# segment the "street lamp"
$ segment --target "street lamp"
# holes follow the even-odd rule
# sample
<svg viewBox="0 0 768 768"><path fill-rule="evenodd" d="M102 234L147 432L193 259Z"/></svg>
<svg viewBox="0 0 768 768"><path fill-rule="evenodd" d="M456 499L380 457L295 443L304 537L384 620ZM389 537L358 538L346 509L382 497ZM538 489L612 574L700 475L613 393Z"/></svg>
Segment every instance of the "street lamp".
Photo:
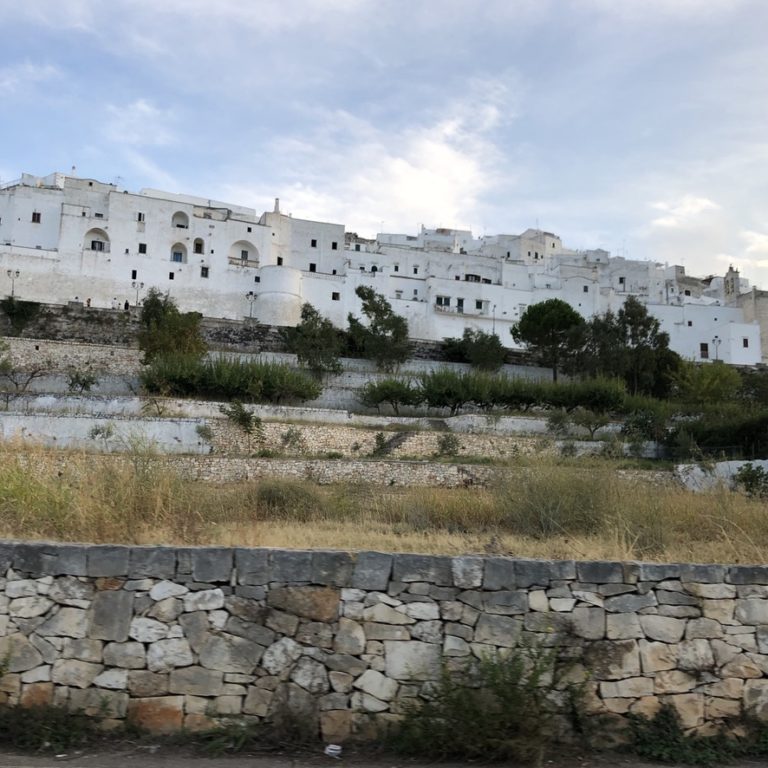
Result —
<svg viewBox="0 0 768 768"><path fill-rule="evenodd" d="M715 360L718 361L719 359L719 347L722 341L718 335L715 335L712 341L715 353Z"/></svg>
<svg viewBox="0 0 768 768"><path fill-rule="evenodd" d="M492 332L495 336L495 330L496 308L496 304L493 304L492 309Z"/></svg>
<svg viewBox="0 0 768 768"><path fill-rule="evenodd" d="M11 298L15 297L15 281L20 275L20 271L16 270L8 269L7 271L7 275L10 279L12 284Z"/></svg>
<svg viewBox="0 0 768 768"><path fill-rule="evenodd" d="M253 291L249 291L246 295L246 299L248 300L249 304L249 319L252 319L253 315L253 305L256 299L256 295Z"/></svg>
<svg viewBox="0 0 768 768"><path fill-rule="evenodd" d="M137 281L132 281L131 285L133 289L135 289L136 293L136 297L135 304L138 308L139 300L139 294L140 290L144 288L144 283Z"/></svg>

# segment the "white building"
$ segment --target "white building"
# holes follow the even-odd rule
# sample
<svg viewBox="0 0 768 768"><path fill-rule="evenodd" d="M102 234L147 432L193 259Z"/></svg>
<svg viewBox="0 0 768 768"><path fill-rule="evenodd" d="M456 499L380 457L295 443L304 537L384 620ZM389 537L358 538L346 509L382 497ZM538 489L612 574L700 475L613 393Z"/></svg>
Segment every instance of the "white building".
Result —
<svg viewBox="0 0 768 768"><path fill-rule="evenodd" d="M620 307L629 294L641 299L670 335L671 347L686 358L749 365L761 362L760 313L754 309L755 295L733 269L724 277L690 278L681 267L612 257L604 250L575 251L564 247L558 236L535 228L518 235L498 235L476 238L467 230L422 228L418 235L380 234L374 239L361 238L337 224L303 220L281 213L278 207L257 217L255 210L216 201L146 189L136 194L111 184L56 173L43 178L27 175L0 188L0 292L39 302L60 303L76 300L102 307L139 303L151 286L171 294L181 309L221 318L253 317L266 324L291 325L298 322L301 305L308 301L340 327L346 326L348 312L360 314L360 303L354 292L357 285L369 285L389 299L397 313L407 317L413 338L436 340L460 335L466 326L497 333L507 347L516 347L510 329L529 305L553 298L563 299L586 317Z"/></svg>

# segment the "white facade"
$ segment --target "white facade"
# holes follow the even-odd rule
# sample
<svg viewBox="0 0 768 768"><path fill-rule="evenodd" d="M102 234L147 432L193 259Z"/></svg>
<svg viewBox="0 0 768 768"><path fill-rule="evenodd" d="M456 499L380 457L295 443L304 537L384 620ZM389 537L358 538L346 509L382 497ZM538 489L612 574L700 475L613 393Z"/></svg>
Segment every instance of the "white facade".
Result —
<svg viewBox="0 0 768 768"><path fill-rule="evenodd" d="M371 240L346 232L343 225L297 219L275 209L258 217L253 209L148 189L136 194L96 181L55 173L44 178L26 175L0 189L0 293L54 304L76 300L104 307L138 304L151 286L170 293L182 310L196 310L207 316L233 318L253 317L266 324L296 325L302 303L309 302L341 328L346 326L348 313L360 314L360 303L354 292L357 285L368 285L386 296L396 312L407 317L413 338L433 340L460 335L466 326L498 334L505 346L516 347L510 331L528 306L552 298L564 299L585 317L620 308L628 295L639 297L670 335L670 346L685 358L749 365L761 362L760 324L751 315L747 323L739 299L750 287L731 269L726 277L690 278L681 267L612 257L604 250L575 251L564 247L557 235L532 228L519 235L495 235L475 239L469 230L423 229L416 235L382 234Z"/></svg>

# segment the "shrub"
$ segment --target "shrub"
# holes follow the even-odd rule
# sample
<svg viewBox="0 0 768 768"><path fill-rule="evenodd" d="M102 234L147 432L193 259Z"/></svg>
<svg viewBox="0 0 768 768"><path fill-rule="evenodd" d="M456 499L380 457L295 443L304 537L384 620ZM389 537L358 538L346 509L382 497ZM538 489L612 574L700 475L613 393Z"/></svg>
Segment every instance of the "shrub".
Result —
<svg viewBox="0 0 768 768"><path fill-rule="evenodd" d="M416 406L423 400L422 392L411 381L406 379L389 378L379 381L370 381L360 390L359 397L362 404L366 407L380 409L381 404L389 404L397 416L401 406Z"/></svg>
<svg viewBox="0 0 768 768"><path fill-rule="evenodd" d="M424 401L430 408L448 408L451 415L455 415L462 407L473 400L472 384L473 380L471 374L464 372L458 372L445 368L423 373L418 377Z"/></svg>
<svg viewBox="0 0 768 768"><path fill-rule="evenodd" d="M468 662L459 671L451 672L446 667L427 701L406 708L403 719L391 738L393 747L400 753L433 759L480 760L487 762L502 760L540 760L550 739L546 729L554 710L553 699L562 698L562 673L565 668L558 663L558 648L534 647L513 649L506 655L490 655Z"/></svg>
<svg viewBox="0 0 768 768"><path fill-rule="evenodd" d="M442 347L448 361L468 363L475 368L486 371L498 371L504 363L506 358L506 351L496 333L491 334L478 330L466 328L461 338L447 338L443 340Z"/></svg>
<svg viewBox="0 0 768 768"><path fill-rule="evenodd" d="M156 357L169 354L176 355L182 354L199 359L205 354L207 347L200 333L200 321L202 316L195 312L181 313L173 299L167 294L163 295L157 288L151 288L143 302L140 318L140 329L138 335L139 347L144 353L144 362L149 363Z"/></svg>
<svg viewBox="0 0 768 768"><path fill-rule="evenodd" d="M454 434L449 432L439 436L437 442L437 456L441 456L452 457L458 455L460 448L460 442L458 437Z"/></svg>
<svg viewBox="0 0 768 768"><path fill-rule="evenodd" d="M99 729L99 719L80 712L71 711L64 707L42 706L27 707L15 706L1 706L0 711L0 745L26 751L60 752L98 741L104 736Z"/></svg>
<svg viewBox="0 0 768 768"><path fill-rule="evenodd" d="M273 478L260 480L256 487L253 496L256 504L267 512L269 517L284 516L299 520L308 520L322 512L323 508L322 498L316 488L310 483Z"/></svg>
<svg viewBox="0 0 768 768"><path fill-rule="evenodd" d="M734 476L735 483L751 498L768 498L768 471L762 467L747 463L740 468Z"/></svg>

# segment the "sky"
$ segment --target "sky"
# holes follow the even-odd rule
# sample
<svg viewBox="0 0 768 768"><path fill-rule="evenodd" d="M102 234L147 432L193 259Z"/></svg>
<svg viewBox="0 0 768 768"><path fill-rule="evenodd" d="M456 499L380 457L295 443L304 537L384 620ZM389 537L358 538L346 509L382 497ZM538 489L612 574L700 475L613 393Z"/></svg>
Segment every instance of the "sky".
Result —
<svg viewBox="0 0 768 768"><path fill-rule="evenodd" d="M768 6L766 0L66 0L0 0L0 181L61 171L118 184L134 191L149 186L269 210L279 196L282 210L298 217L337 222L367 237L381 231L414 234L420 226L471 228L476 235L520 232L534 226L559 234L568 248L606 248L615 255L680 264L692 275L722 274L731 263L759 287L768 288Z"/></svg>

